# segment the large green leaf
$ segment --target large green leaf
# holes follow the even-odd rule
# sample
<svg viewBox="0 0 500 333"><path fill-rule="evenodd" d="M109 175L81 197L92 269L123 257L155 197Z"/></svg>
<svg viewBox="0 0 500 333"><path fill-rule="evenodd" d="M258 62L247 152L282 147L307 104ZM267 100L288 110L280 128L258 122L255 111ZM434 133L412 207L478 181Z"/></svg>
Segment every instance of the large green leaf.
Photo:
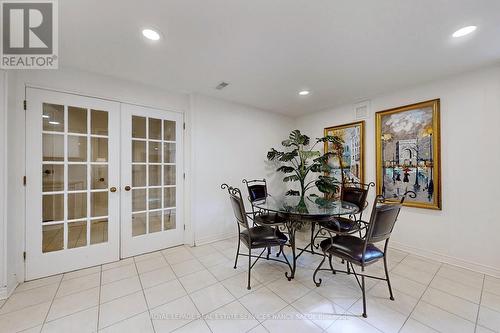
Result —
<svg viewBox="0 0 500 333"><path fill-rule="evenodd" d="M310 141L310 138L306 135L301 134L300 130L295 130L291 132L289 138L294 144L298 145L302 145L306 146L309 145Z"/></svg>
<svg viewBox="0 0 500 333"><path fill-rule="evenodd" d="M283 162L287 162L291 161L294 158L298 156L298 150L296 149L292 150L294 151L284 153L280 156L278 157L279 161Z"/></svg>
<svg viewBox="0 0 500 333"><path fill-rule="evenodd" d="M317 181L315 183L316 186L320 192L325 193L331 193L333 194L338 192L340 188L339 183L334 179L336 178L325 176L319 176Z"/></svg>
<svg viewBox="0 0 500 333"><path fill-rule="evenodd" d="M299 179L300 178L296 175L291 175L283 178L283 182L298 181Z"/></svg>
<svg viewBox="0 0 500 333"><path fill-rule="evenodd" d="M290 166L281 166L275 171L280 172L287 173L291 173L295 171L295 168L294 168Z"/></svg>
<svg viewBox="0 0 500 333"><path fill-rule="evenodd" d="M288 190L285 195L290 196L299 196L300 194L300 192L296 190Z"/></svg>
<svg viewBox="0 0 500 333"><path fill-rule="evenodd" d="M278 151L273 148L267 153L267 159L271 161L277 158L278 158L284 154L283 152Z"/></svg>

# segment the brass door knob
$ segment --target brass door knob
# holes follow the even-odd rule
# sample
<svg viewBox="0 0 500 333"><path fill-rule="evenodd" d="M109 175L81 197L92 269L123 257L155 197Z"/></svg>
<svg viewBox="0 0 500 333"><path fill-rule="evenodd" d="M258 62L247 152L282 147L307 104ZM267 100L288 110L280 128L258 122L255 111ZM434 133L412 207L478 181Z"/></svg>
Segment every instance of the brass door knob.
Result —
<svg viewBox="0 0 500 333"><path fill-rule="evenodd" d="M126 190L124 191L130 191L131 189L132 188L128 185L127 186L126 185L124 189Z"/></svg>
<svg viewBox="0 0 500 333"><path fill-rule="evenodd" d="M110 190L110 192L114 192L113 193L117 191L117 188L115 187L111 187Z"/></svg>

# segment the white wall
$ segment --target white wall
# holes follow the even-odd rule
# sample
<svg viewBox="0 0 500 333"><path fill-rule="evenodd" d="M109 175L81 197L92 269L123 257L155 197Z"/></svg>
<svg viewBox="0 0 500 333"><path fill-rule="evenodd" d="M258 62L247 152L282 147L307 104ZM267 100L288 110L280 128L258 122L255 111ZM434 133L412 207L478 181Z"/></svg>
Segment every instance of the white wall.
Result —
<svg viewBox="0 0 500 333"><path fill-rule="evenodd" d="M425 256L431 257L494 275L500 276L500 248L498 244L500 232L500 219L497 208L500 196L500 182L498 172L500 168L500 65L377 97L371 100L371 116L366 121L365 169L367 181L375 181L375 153L374 112L436 98L441 98L442 183L443 205L442 211L436 211L412 208L405 208L397 225L392 240L392 245ZM296 120L296 127L312 137L321 136L325 127L355 121L353 104L301 117Z"/></svg>
<svg viewBox="0 0 500 333"><path fill-rule="evenodd" d="M281 180L282 176L278 175L274 172L275 168L267 163L266 156L269 149L280 145L281 141L287 137L294 124L293 119L280 115L262 111L257 109L201 96L193 96L191 113L193 129L192 138L192 193L192 217L195 228L195 239L197 244L205 243L213 240L236 235L236 225L229 202L227 192L219 188L223 182L240 188L246 201L247 195L246 187L242 182L242 178L251 179L266 178L269 182L269 192L274 193L282 192L285 188Z"/></svg>

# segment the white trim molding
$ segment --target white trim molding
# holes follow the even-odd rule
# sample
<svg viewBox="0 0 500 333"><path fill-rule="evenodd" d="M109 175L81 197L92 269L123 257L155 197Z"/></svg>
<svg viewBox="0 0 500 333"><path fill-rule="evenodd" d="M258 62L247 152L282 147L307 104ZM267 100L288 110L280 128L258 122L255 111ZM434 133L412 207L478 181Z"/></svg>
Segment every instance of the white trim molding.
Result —
<svg viewBox="0 0 500 333"><path fill-rule="evenodd" d="M395 249L426 258L448 264L456 266L470 270L488 275L495 277L500 278L500 268L496 267L488 266L468 261L458 258L442 254L436 252L418 248L402 244L402 243L391 241L390 243L390 247Z"/></svg>

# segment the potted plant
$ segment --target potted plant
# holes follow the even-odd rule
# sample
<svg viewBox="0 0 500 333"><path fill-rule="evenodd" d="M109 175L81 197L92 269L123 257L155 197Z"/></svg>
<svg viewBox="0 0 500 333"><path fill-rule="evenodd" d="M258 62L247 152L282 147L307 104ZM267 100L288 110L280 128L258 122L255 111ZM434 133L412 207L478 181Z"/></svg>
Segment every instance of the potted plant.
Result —
<svg viewBox="0 0 500 333"><path fill-rule="evenodd" d="M284 149L279 151L273 148L266 154L269 161L278 161L282 164L276 171L284 173L286 175L283 179L284 182L299 182L300 186L300 191L290 189L285 195L300 196L299 206L305 207L305 199L306 192L315 187L321 192L327 194L333 194L339 191L338 181L334 177L328 176L332 169L328 163L329 157L336 156L341 160L343 149L343 140L336 136L326 136L321 138L317 138L315 144L310 147L310 138L306 135L302 134L299 130L294 130L290 134L288 139L281 142ZM326 142L333 143L334 151L321 154L320 150L315 150L318 143L324 143ZM311 180L307 180L309 173L324 173ZM341 169L342 179L344 173Z"/></svg>

